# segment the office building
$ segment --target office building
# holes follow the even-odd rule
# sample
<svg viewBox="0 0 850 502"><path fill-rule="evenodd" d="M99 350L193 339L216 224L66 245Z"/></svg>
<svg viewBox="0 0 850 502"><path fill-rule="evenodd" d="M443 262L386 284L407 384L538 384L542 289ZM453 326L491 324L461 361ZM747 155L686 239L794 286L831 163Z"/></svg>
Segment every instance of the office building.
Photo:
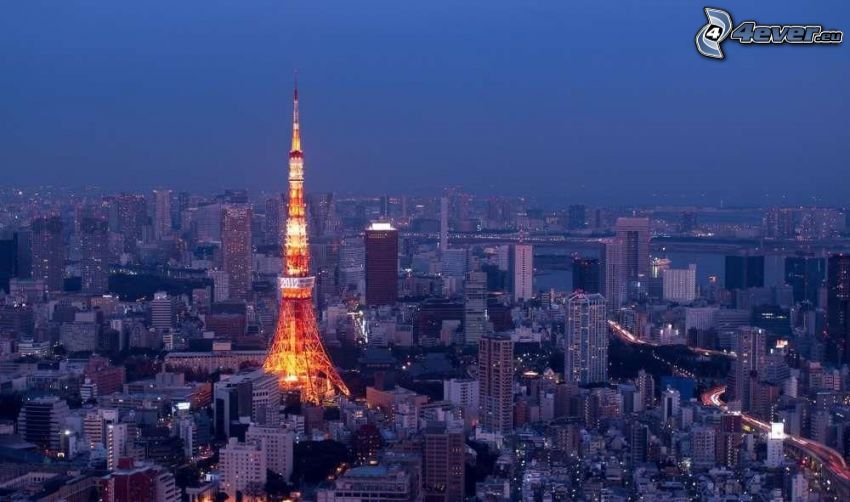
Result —
<svg viewBox="0 0 850 502"><path fill-rule="evenodd" d="M725 288L729 290L752 288L760 288L764 287L765 265L765 256L745 256L733 255L725 257Z"/></svg>
<svg viewBox="0 0 850 502"><path fill-rule="evenodd" d="M572 269L572 273L573 291L581 291L587 293L602 293L602 288L600 260L595 258L578 257L573 260Z"/></svg>
<svg viewBox="0 0 850 502"><path fill-rule="evenodd" d="M65 421L71 412L66 401L54 396L25 400L19 414L17 425L19 434L23 440L36 445L41 448L55 451L60 449L60 435L65 425Z"/></svg>
<svg viewBox="0 0 850 502"><path fill-rule="evenodd" d="M827 272L827 322L828 346L826 351L827 359L833 363L847 363L850 359L850 318L850 254L831 254L828 259Z"/></svg>
<svg viewBox="0 0 850 502"><path fill-rule="evenodd" d="M153 226L154 236L155 240L161 240L170 236L172 232L172 210L171 208L172 190L157 189L153 190L154 204Z"/></svg>
<svg viewBox="0 0 850 502"><path fill-rule="evenodd" d="M285 220L285 203L281 194L276 196L266 199L265 204L264 235L266 244L280 246L282 243L284 233L283 228L283 223Z"/></svg>
<svg viewBox="0 0 850 502"><path fill-rule="evenodd" d="M525 300L533 299L533 246L529 244L516 244L511 247L509 270L509 280L510 278L512 297L515 303Z"/></svg>
<svg viewBox="0 0 850 502"><path fill-rule="evenodd" d="M501 334L484 335L480 340L478 360L479 395L479 424L481 429L489 433L502 434L508 434L512 432L513 426L513 343L509 336Z"/></svg>
<svg viewBox="0 0 850 502"><path fill-rule="evenodd" d="M577 230L585 228L587 225L587 215L586 206L582 205L570 205L568 208L567 227L571 230Z"/></svg>
<svg viewBox="0 0 850 502"><path fill-rule="evenodd" d="M222 249L222 262L224 271L229 275L229 291L230 299L241 300L248 299L252 283L252 236L251 227L252 213L250 208L245 205L226 205L223 209L221 237Z"/></svg>
<svg viewBox="0 0 850 502"><path fill-rule="evenodd" d="M626 300L626 287L623 264L622 253L623 247L621 243L617 238L612 239L604 239L600 241L602 247L601 252L600 271L603 280L601 292L606 299L609 311L614 312L620 309L624 304Z"/></svg>
<svg viewBox="0 0 850 502"><path fill-rule="evenodd" d="M569 296L566 305L567 313L565 337L566 341L564 378L567 383L584 384L603 383L607 382L608 357L608 333L606 303L601 294L589 294L577 292Z"/></svg>
<svg viewBox="0 0 850 502"><path fill-rule="evenodd" d="M621 247L621 260L622 276L625 283L627 298L636 299L646 294L650 275L650 258L649 254L650 230L650 222L648 217L619 217L615 225L616 237Z"/></svg>
<svg viewBox="0 0 850 502"><path fill-rule="evenodd" d="M151 302L151 326L156 329L161 329L166 330L175 326L176 322L176 298L164 292L155 292L154 298Z"/></svg>
<svg viewBox="0 0 850 502"><path fill-rule="evenodd" d="M329 487L320 488L316 495L317 502L350 502L359 501L382 502L417 500L418 489L410 472L401 465L378 465L355 466L331 482Z"/></svg>
<svg viewBox="0 0 850 502"><path fill-rule="evenodd" d="M459 501L465 499L465 461L466 447L464 434L462 430L455 430L442 425L427 427L424 433L425 444L424 451L424 467L423 488L424 502L446 502Z"/></svg>
<svg viewBox="0 0 850 502"><path fill-rule="evenodd" d="M396 302L398 295L398 252L399 248L398 231L388 223L373 223L365 232L364 244L365 248L365 264L366 304L371 305L391 305Z"/></svg>
<svg viewBox="0 0 850 502"><path fill-rule="evenodd" d="M10 279L18 277L18 235L16 234L8 239L0 239L0 290L7 293L10 291L9 286Z"/></svg>
<svg viewBox="0 0 850 502"><path fill-rule="evenodd" d="M826 278L826 259L819 257L800 255L796 256L790 256L785 258L785 282L792 287L793 293L793 300L798 303L807 302L818 308L818 291L823 285Z"/></svg>

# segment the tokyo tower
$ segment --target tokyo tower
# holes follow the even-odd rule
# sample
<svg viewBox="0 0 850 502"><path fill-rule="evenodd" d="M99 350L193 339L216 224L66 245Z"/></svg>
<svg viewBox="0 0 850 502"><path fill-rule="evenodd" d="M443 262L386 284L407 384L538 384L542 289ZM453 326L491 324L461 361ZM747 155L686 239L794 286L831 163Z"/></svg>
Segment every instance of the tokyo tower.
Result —
<svg viewBox="0 0 850 502"><path fill-rule="evenodd" d="M318 404L340 394L348 396L349 390L337 373L321 342L312 301L315 278L309 274L309 253L306 226L306 206L304 200L304 172L300 133L297 85L294 94L292 142L289 157L289 196L283 260L284 274L278 280L281 296L280 310L274 338L264 364L264 370L278 375L283 390L300 391L302 401Z"/></svg>

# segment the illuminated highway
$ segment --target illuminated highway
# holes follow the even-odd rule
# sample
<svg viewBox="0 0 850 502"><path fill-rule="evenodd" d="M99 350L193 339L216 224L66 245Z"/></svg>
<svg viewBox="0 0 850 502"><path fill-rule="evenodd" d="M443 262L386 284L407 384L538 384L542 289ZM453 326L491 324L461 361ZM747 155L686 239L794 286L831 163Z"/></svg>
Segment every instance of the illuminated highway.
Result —
<svg viewBox="0 0 850 502"><path fill-rule="evenodd" d="M834 449L815 441L792 435L786 435L786 445L796 447L810 457L817 459L833 477L835 481L839 482L850 491L850 469L842 455ZM729 411L727 405L720 399L726 389L725 384L711 388L701 395L701 401L703 405L716 407L724 411ZM626 343L657 347L658 345L637 338L630 332L615 322L609 321L610 330L615 336ZM737 412L732 412L740 414L744 423L755 429L766 433L770 431L770 424L748 415ZM734 353L727 353L706 349L689 347L693 352L731 357L735 357Z"/></svg>
<svg viewBox="0 0 850 502"><path fill-rule="evenodd" d="M818 459L830 472L846 481L850 482L850 471L843 456L833 449L822 444L811 440L792 435L787 435L786 440L801 449L810 456ZM726 391L726 386L721 385L710 389L701 396L702 405L717 407L724 411L728 411L727 407L719 397ZM745 414L741 414L742 421L755 429L765 432L769 432L770 428L769 424Z"/></svg>
<svg viewBox="0 0 850 502"><path fill-rule="evenodd" d="M614 321L609 320L608 323L612 333L626 343L644 345L655 347L660 347L662 345L637 338L630 332ZM727 352L697 347L685 346L691 351L698 355L711 356L720 356L734 359L737 355L733 352Z"/></svg>

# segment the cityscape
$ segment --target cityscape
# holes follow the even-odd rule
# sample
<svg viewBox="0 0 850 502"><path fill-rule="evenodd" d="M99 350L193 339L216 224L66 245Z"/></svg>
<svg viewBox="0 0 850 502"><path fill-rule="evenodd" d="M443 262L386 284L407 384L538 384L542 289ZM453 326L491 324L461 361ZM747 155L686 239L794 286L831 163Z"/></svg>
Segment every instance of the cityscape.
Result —
<svg viewBox="0 0 850 502"><path fill-rule="evenodd" d="M337 75L286 68L286 84L275 81L272 107L263 91L241 102L274 108L274 157L273 166L233 165L226 176L188 161L143 169L108 150L81 155L61 141L28 148L35 139L19 116L49 113L25 94L31 83L0 77L0 105L12 116L0 128L0 502L564 502L782 502L850 502L850 206L845 179L848 129L762 134L737 123L719 132L742 159L765 155L765 164L709 167L673 128L705 133L703 122L662 112L641 131L627 124L646 113L640 102L624 109L624 131L609 117L562 141L579 152L565 163L544 167L524 164L549 137L533 114L509 116L492 104L471 106L482 122L447 125L450 110L430 109L442 94L425 95L418 111L398 108L394 88L439 89L443 81L411 78L387 48L385 74L385 88L388 102L339 106L333 92L364 92ZM172 159L224 154L213 134L199 145L176 131L219 121L211 112L187 119L160 108L160 125L174 139ZM726 61L701 61L692 37L706 22L700 7L688 13L687 44L668 53L690 61L671 65L734 72L759 49L729 47ZM532 18L543 27L536 37L499 42L546 52L544 12L560 19L562 9L534 5L516 16L521 26ZM358 152L344 167L345 143L329 141L335 112L363 117L352 136ZM811 53L846 76L848 63L835 63L838 46L768 50L768 59ZM375 122L395 112L401 123L437 124L386 139L372 134ZM491 76L496 90L481 91L482 102L517 99L516 82ZM147 18L138 25L180 37L213 23L201 15L174 32ZM397 24L376 18L379 41L405 26L422 35L414 16ZM142 83L163 92L192 77L189 71ZM783 102L809 99L776 83L765 93ZM455 47L444 61L418 61L413 66L445 68L472 45ZM478 149L509 154L501 164L482 154L491 171L470 160ZM569 99L542 86L518 102ZM475 79L490 73L484 56L457 78ZM505 136L463 131L505 119ZM149 106L128 87L113 106ZM612 89L589 85L580 100L607 100ZM844 100L824 114L848 112L847 88L823 90ZM92 133L118 145L139 133L130 127L126 133ZM518 9L485 15L485 26L498 26ZM58 95L72 102L104 97L94 91ZM403 7L418 15L443 14L439 6ZM246 11L260 34L267 28L248 1ZM604 146L590 156L584 148L594 134ZM701 107L704 96L695 86L687 106ZM25 44L6 50L0 42L0 56L33 50ZM4 40L33 41L24 28ZM422 162L445 158L447 165L409 168ZM315 22L313 10L300 5L296 12ZM659 96L646 96L646 108L657 108ZM617 50L617 42L604 42L599 53ZM530 73L528 82L548 80L545 73ZM755 99L760 90L734 83ZM398 40L401 52L422 47ZM218 44L211 29L202 44ZM73 8L70 17L97 12ZM687 89L662 99L681 100ZM672 152L660 161L655 147ZM121 31L107 22L96 30ZM460 133L457 144L440 136ZM115 54L133 53L118 43Z"/></svg>

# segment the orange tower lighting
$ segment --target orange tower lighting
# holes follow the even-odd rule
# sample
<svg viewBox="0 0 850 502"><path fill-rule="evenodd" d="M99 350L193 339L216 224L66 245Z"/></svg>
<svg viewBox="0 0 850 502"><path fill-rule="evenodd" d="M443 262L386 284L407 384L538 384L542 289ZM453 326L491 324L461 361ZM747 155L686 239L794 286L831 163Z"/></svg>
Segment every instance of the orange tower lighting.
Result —
<svg viewBox="0 0 850 502"><path fill-rule="evenodd" d="M312 299L312 295L315 279L309 272L309 254L306 225L306 206L304 200L304 170L301 143L298 102L298 91L296 86L294 96L292 143L289 155L289 197L284 250L284 274L278 279L281 296L281 303L275 335L264 365L264 370L279 376L281 385L285 390L300 391L302 401L318 404L342 394L348 396L349 390L339 376L324 348L319 335Z"/></svg>

